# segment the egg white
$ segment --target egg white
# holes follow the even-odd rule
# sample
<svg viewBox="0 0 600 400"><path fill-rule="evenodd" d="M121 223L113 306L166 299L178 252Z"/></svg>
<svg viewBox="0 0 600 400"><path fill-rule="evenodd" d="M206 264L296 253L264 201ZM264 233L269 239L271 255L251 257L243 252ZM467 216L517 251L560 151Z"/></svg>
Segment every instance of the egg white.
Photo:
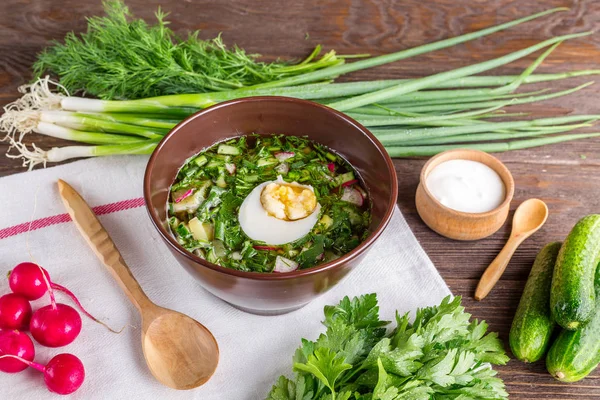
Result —
<svg viewBox="0 0 600 400"><path fill-rule="evenodd" d="M271 181L265 182L255 187L244 200L240 207L238 217L240 225L244 233L253 240L265 242L270 245L280 245L295 241L307 235L317 223L321 207L318 203L313 212L305 218L299 220L291 221L282 220L270 215L263 207L260 199L263 188L272 182L278 184L285 183L279 179L276 181ZM309 189L314 192L312 186L293 183L286 183L292 185Z"/></svg>

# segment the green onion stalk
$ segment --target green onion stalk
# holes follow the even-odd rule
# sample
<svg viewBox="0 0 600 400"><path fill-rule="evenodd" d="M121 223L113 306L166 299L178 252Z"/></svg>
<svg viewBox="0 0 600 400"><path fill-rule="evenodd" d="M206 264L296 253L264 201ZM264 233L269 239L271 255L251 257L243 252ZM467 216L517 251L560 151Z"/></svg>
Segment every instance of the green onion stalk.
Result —
<svg viewBox="0 0 600 400"><path fill-rule="evenodd" d="M538 147L540 146L565 142L589 138L600 137L600 133L588 133L584 134L574 134L562 135L540 138L493 143L458 144L448 145L402 146L390 146L386 148L391 157L404 158L404 157L431 156L439 153L443 151L459 148L473 149L488 152L501 152Z"/></svg>
<svg viewBox="0 0 600 400"><path fill-rule="evenodd" d="M421 105L420 103L409 106L402 106L398 107L386 105L386 109L368 109L358 108L353 111L363 114L380 115L388 115L398 112L411 112L415 113L434 112L455 112L473 109L495 107L506 103L506 100L488 100L485 98L480 98L479 101L464 103L456 103L452 102L448 104L441 103L425 105ZM552 99L574 93L584 88L593 84L595 82L588 82L579 86L562 91L551 93L545 95L533 96L522 98L515 97L510 101L510 105L515 105L531 103Z"/></svg>
<svg viewBox="0 0 600 400"><path fill-rule="evenodd" d="M489 132L490 130L503 129L515 129L531 127L538 127L557 126L574 122L594 120L600 118L600 115L577 115L573 116L567 116L521 121L492 122L485 124L476 124L469 126L441 127L428 127L417 129L412 128L406 129L373 129L372 131L382 143L387 146L391 146L400 145L411 140L440 138L468 134Z"/></svg>
<svg viewBox="0 0 600 400"><path fill-rule="evenodd" d="M404 142L403 145L410 146L433 145L474 142L494 141L501 140L507 140L519 138L532 137L558 133L562 133L581 128L589 127L593 126L591 121L586 123L575 124L553 127L542 127L544 128L517 130L495 130L489 133L467 134L430 139L418 139Z"/></svg>

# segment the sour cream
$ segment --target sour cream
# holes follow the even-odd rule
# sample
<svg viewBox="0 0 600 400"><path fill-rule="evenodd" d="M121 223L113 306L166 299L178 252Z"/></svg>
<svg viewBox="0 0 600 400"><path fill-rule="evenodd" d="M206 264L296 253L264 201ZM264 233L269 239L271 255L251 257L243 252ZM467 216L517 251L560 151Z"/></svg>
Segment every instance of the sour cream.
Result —
<svg viewBox="0 0 600 400"><path fill-rule="evenodd" d="M476 161L456 159L443 162L436 166L427 176L426 185L431 194L446 207L459 211L470 213L480 213L490 211L496 208L504 201L506 194L505 186L500 176L493 169L482 163Z"/></svg>

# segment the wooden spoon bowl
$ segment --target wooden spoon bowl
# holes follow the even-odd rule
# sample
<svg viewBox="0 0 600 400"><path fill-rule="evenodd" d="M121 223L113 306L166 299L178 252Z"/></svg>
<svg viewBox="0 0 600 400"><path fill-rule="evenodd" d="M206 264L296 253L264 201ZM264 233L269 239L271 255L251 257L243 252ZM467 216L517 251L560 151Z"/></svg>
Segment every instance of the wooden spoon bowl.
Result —
<svg viewBox="0 0 600 400"><path fill-rule="evenodd" d="M165 385L177 389L190 389L200 386L210 379L217 366L219 357L219 351L215 340L206 340L207 336L213 337L209 330L193 319L183 314L157 306L152 312L143 314L144 318L142 322L142 346L145 359L152 374Z"/></svg>

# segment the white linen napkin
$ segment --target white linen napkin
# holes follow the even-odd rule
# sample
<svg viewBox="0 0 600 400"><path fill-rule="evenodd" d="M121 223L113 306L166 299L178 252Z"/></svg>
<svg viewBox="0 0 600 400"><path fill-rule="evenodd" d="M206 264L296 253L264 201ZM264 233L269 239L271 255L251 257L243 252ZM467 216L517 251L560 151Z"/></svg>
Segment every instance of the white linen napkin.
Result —
<svg viewBox="0 0 600 400"><path fill-rule="evenodd" d="M291 375L292 355L303 337L313 340L324 330L321 324L323 305L337 303L342 297L377 292L380 305L380 313L385 319L392 320L396 309L402 313L423 306L436 304L450 292L411 232L399 210L361 265L335 287L302 309L281 316L257 316L240 311L208 293L174 259L151 224L142 200L142 183L147 156L131 156L84 160L61 166L0 178L0 295L10 292L5 274L18 263L31 260L28 247L34 260L48 270L53 281L71 289L92 314L116 328L126 327L121 334L114 334L83 316L83 331L73 343L62 348L50 349L36 343L36 362L45 363L58 353L73 353L81 359L86 369L85 383L70 399L170 399L241 400L264 399L280 374ZM97 212L101 221L116 243L133 273L150 298L158 304L190 315L210 329L218 341L221 354L218 370L208 383L191 391L177 391L163 386L154 379L147 368L142 354L138 314L106 269L96 258L67 216L56 187L59 177L73 186ZM13 400L59 398L45 389L42 374L30 368L18 374L0 373L0 398ZM33 302L34 309L49 303L48 297ZM58 301L71 304L62 294L57 293ZM32 231L26 234L34 208Z"/></svg>

